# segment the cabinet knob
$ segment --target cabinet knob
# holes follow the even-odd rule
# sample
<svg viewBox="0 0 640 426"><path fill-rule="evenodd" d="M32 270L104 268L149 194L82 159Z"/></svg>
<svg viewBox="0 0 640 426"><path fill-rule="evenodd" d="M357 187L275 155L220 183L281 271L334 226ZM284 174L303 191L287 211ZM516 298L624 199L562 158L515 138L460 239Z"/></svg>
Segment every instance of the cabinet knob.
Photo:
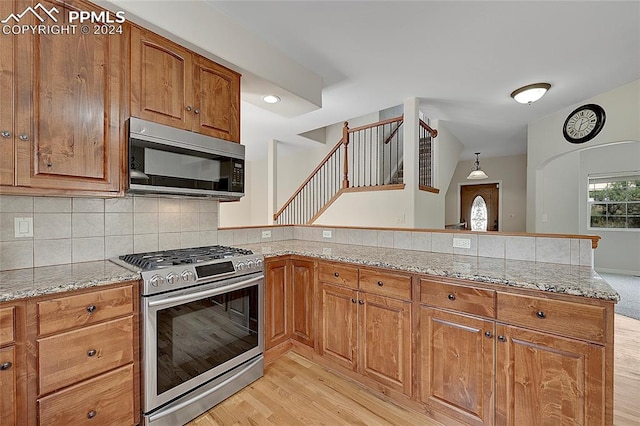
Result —
<svg viewBox="0 0 640 426"><path fill-rule="evenodd" d="M488 331L487 331L483 334L488 338L492 338L493 336L492 332Z"/></svg>
<svg viewBox="0 0 640 426"><path fill-rule="evenodd" d="M454 301L456 298L455 294L450 294L447 296L449 300Z"/></svg>
<svg viewBox="0 0 640 426"><path fill-rule="evenodd" d="M192 107L191 106L187 106L186 109L188 111L192 111Z"/></svg>
<svg viewBox="0 0 640 426"><path fill-rule="evenodd" d="M1 132L0 131L0 135L4 138L10 138L11 136L12 135L10 131L5 130Z"/></svg>
<svg viewBox="0 0 640 426"><path fill-rule="evenodd" d="M378 281L377 284L379 286L383 286L383 282L382 281Z"/></svg>
<svg viewBox="0 0 640 426"><path fill-rule="evenodd" d="M499 335L498 334L497 339L502 342L506 342L506 340L507 340L505 336L501 335Z"/></svg>
<svg viewBox="0 0 640 426"><path fill-rule="evenodd" d="M352 297L351 302L355 304L356 303L356 299L354 297L353 299Z"/></svg>
<svg viewBox="0 0 640 426"><path fill-rule="evenodd" d="M86 308L86 311L90 314L96 311L97 309L97 307L95 305L91 305Z"/></svg>
<svg viewBox="0 0 640 426"><path fill-rule="evenodd" d="M334 272L334 276L337 277L339 277L339 273L338 272Z"/></svg>
<svg viewBox="0 0 640 426"><path fill-rule="evenodd" d="M92 410L87 413L87 418L89 419L93 419L97 414L98 413L94 410Z"/></svg>
<svg viewBox="0 0 640 426"><path fill-rule="evenodd" d="M542 319L546 318L546 314L542 311L537 311L536 314L537 317L541 319Z"/></svg>
<svg viewBox="0 0 640 426"><path fill-rule="evenodd" d="M52 167L52 163L49 161L47 161L46 165L49 169L50 168Z"/></svg>
<svg viewBox="0 0 640 426"><path fill-rule="evenodd" d="M362 300L358 300L358 302L360 305L364 305L364 301Z"/></svg>
<svg viewBox="0 0 640 426"><path fill-rule="evenodd" d="M10 369L12 366L12 362L11 362L8 361L1 364L0 365L0 371L4 371Z"/></svg>
<svg viewBox="0 0 640 426"><path fill-rule="evenodd" d="M27 141L29 140L29 136L26 134L20 134L19 137L20 140L23 141Z"/></svg>
<svg viewBox="0 0 640 426"><path fill-rule="evenodd" d="M195 114L199 114L200 111L197 107L194 111Z"/></svg>
<svg viewBox="0 0 640 426"><path fill-rule="evenodd" d="M97 353L98 352L94 349L92 349L87 351L87 355L88 357L92 357L96 355Z"/></svg>

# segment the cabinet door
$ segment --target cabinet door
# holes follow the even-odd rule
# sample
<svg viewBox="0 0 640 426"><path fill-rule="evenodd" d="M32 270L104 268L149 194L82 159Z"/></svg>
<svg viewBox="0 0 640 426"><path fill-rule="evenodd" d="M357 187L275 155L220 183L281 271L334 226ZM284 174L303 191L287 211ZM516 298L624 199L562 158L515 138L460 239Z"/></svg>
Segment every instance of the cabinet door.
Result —
<svg viewBox="0 0 640 426"><path fill-rule="evenodd" d="M131 114L136 117L179 128L191 130L194 112L193 85L193 58L190 51L153 33L134 26L131 32Z"/></svg>
<svg viewBox="0 0 640 426"><path fill-rule="evenodd" d="M292 334L295 339L311 347L314 347L315 334L314 329L314 308L313 304L314 300L314 262L294 259L290 261L291 267L290 271L292 304L292 316L291 320L292 330Z"/></svg>
<svg viewBox="0 0 640 426"><path fill-rule="evenodd" d="M321 354L339 364L355 371L357 367L357 295L356 291L327 284L321 284L321 292L320 323L322 328L321 335L320 350Z"/></svg>
<svg viewBox="0 0 640 426"><path fill-rule="evenodd" d="M0 349L0 389L2 389L2 395L0 398L0 425L18 425L17 418L18 413L16 393L17 395L17 383L15 345Z"/></svg>
<svg viewBox="0 0 640 426"><path fill-rule="evenodd" d="M265 296L265 349L269 349L285 341L290 337L289 326L289 315L286 301L289 297L289 287L287 281L287 264L286 260L266 261L265 270L266 283Z"/></svg>
<svg viewBox="0 0 640 426"><path fill-rule="evenodd" d="M239 143L239 116L240 76L236 73L202 57L196 57L194 72L195 112L193 131L215 137Z"/></svg>
<svg viewBox="0 0 640 426"><path fill-rule="evenodd" d="M497 346L496 425L550 425L578 424L583 425L605 425L604 394L605 380L603 367L604 347L594 344L526 330L510 326L498 325L496 332L498 337Z"/></svg>
<svg viewBox="0 0 640 426"><path fill-rule="evenodd" d="M411 396L411 377L412 371L411 364L411 303L366 293L359 293L359 310L360 334L359 349L361 356L360 373L383 384Z"/></svg>
<svg viewBox="0 0 640 426"><path fill-rule="evenodd" d="M18 185L47 189L63 189L120 191L120 98L125 35L115 34L111 35L81 34L78 30L77 34L50 34L22 35L17 39L20 44L17 67L18 88L16 132L18 136ZM69 10L98 12L102 10L87 2L62 3L55 1L40 1L43 6L59 10L59 19L66 19ZM28 19L33 20L34 16L29 14Z"/></svg>
<svg viewBox="0 0 640 426"><path fill-rule="evenodd" d="M0 185L14 185L14 179L15 161L14 148L14 65L13 60L14 50L13 48L14 42L18 36L8 35L2 35L0 38L0 153ZM0 1L0 16L6 17L14 12L14 2L10 1Z"/></svg>
<svg viewBox="0 0 640 426"><path fill-rule="evenodd" d="M419 366L418 371L420 400L443 411L467 424L493 424L494 412L494 403L493 394L495 377L494 372L494 322L443 311L420 305Z"/></svg>

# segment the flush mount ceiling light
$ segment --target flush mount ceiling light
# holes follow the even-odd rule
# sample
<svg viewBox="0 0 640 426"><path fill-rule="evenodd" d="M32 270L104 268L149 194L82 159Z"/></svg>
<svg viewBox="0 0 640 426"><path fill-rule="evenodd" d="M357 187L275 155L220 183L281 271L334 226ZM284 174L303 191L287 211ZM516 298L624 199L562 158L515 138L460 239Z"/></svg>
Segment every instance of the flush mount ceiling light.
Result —
<svg viewBox="0 0 640 426"><path fill-rule="evenodd" d="M281 100L280 97L273 95L266 95L262 97L262 100L267 103L272 104L278 103Z"/></svg>
<svg viewBox="0 0 640 426"><path fill-rule="evenodd" d="M475 156L476 154L476 160L474 166L475 166L474 170L471 171L467 177L467 179L474 180L487 179L488 175L480 168L479 158L478 157L480 153L476 151Z"/></svg>
<svg viewBox="0 0 640 426"><path fill-rule="evenodd" d="M538 100L550 89L551 85L548 83L537 83L535 84L531 84L517 89L511 93L511 97L517 102L523 104L529 104L529 105Z"/></svg>

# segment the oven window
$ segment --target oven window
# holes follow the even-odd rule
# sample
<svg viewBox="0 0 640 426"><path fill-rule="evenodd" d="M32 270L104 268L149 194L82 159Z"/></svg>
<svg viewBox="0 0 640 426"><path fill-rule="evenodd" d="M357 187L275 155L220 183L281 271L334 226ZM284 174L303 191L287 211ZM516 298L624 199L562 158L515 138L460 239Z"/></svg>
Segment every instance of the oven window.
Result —
<svg viewBox="0 0 640 426"><path fill-rule="evenodd" d="M159 395L253 348L258 347L258 285L157 311L157 391Z"/></svg>

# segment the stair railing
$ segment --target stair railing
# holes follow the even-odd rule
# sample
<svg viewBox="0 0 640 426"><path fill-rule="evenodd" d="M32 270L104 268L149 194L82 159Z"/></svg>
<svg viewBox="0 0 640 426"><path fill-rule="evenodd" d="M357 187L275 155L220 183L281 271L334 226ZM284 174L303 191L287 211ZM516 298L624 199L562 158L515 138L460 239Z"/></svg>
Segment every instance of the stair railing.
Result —
<svg viewBox="0 0 640 426"><path fill-rule="evenodd" d="M433 189L434 185L434 165L433 140L438 134L437 130L433 129L424 121L420 118L419 123L419 144L418 148L419 152L419 187L426 190Z"/></svg>

